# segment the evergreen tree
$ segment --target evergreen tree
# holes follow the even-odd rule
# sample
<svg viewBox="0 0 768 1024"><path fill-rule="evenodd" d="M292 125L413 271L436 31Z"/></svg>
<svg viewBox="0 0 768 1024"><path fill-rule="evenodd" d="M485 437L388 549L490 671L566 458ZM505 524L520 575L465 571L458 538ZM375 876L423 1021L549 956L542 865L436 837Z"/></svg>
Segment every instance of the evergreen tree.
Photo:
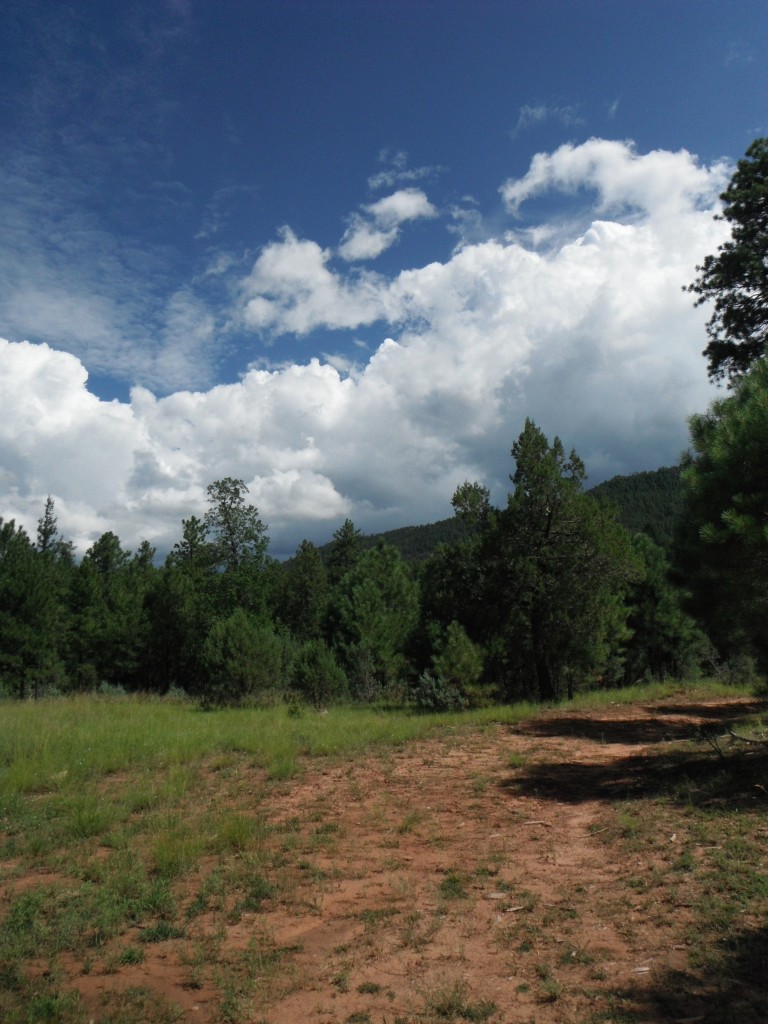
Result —
<svg viewBox="0 0 768 1024"><path fill-rule="evenodd" d="M302 641L320 638L328 604L329 592L326 568L316 547L309 540L303 540L294 555L285 565L276 563L271 590L271 603L273 617L287 628L296 639Z"/></svg>
<svg viewBox="0 0 768 1024"><path fill-rule="evenodd" d="M573 451L568 457L558 437L551 445L533 421L529 420L511 451L517 465L506 509L482 511L477 556L481 569L483 631L489 666L501 680L507 692L535 689L540 700L547 701L557 698L565 685L570 693L578 681L596 678L609 669L626 635L623 593L637 570L626 533L616 522L613 510L588 498L581 489L585 475L583 463ZM472 485L463 485L462 494L466 497ZM457 493L457 505L466 504Z"/></svg>
<svg viewBox="0 0 768 1024"><path fill-rule="evenodd" d="M253 614L264 615L265 581L264 575L269 537L256 508L246 503L247 487L242 480L228 477L210 484L207 490L210 506L204 521L215 564L221 572L219 590L221 614L227 615L239 607Z"/></svg>
<svg viewBox="0 0 768 1024"><path fill-rule="evenodd" d="M417 622L418 608L418 589L398 551L382 542L359 559L343 578L335 594L335 643L342 652L350 678L359 696L370 700L402 679L405 668L405 653Z"/></svg>
<svg viewBox="0 0 768 1024"><path fill-rule="evenodd" d="M74 653L78 668L79 686L92 687L101 682L133 688L144 688L143 670L146 665L151 633L148 612L148 595L153 586L156 572L152 564L154 552L150 545L143 543L137 555L131 558L131 552L123 549L119 538L108 530L89 548L75 574L73 582L73 601L75 613L75 628L73 632Z"/></svg>
<svg viewBox="0 0 768 1024"><path fill-rule="evenodd" d="M649 676L658 679L669 677L678 678L696 674L700 667L708 645L706 638L694 620L684 609L685 593L672 583L671 576L672 571L664 550L642 533L633 537L633 547L641 562L642 574L632 584L627 596L627 604L630 610L628 624L631 634L626 645L625 679L630 684Z"/></svg>
<svg viewBox="0 0 768 1024"><path fill-rule="evenodd" d="M691 449L684 460L683 478L686 489L686 512L678 550L679 563L693 593L693 610L722 654L729 655L750 647L768 664L768 489L768 363L762 359L737 383L732 397L715 401L708 412L690 419Z"/></svg>
<svg viewBox="0 0 768 1024"><path fill-rule="evenodd" d="M720 197L724 204L722 218L731 224L731 239L719 247L717 255L708 255L697 269L699 276L688 289L698 296L696 306L713 299L715 308L706 328L711 341L704 352L708 359L710 376L716 379L727 377L734 379L747 371L755 360L764 356L768 333L768 138L758 138L749 146L744 159L740 160L728 188Z"/></svg>
<svg viewBox="0 0 768 1024"><path fill-rule="evenodd" d="M52 655L49 643L56 612L55 596L48 586L42 560L23 528L17 527L14 520L5 522L0 518L0 684L0 688L24 698L30 689L36 694L41 679L45 677Z"/></svg>

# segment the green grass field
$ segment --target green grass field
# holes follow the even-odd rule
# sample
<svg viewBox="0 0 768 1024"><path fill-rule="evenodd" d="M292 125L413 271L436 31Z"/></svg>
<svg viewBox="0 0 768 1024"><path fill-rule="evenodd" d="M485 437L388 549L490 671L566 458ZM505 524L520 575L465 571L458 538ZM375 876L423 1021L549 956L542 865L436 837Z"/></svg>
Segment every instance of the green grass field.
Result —
<svg viewBox="0 0 768 1024"><path fill-rule="evenodd" d="M367 708L342 707L296 714L283 707L203 711L187 702L144 698L81 697L0 705L0 1019L6 1024L83 1024L90 1019L76 993L62 985L63 965L84 976L97 967L106 973L141 964L155 943L184 938L196 918L215 912L228 923L289 887L285 858L294 858L299 871L311 871L314 852L332 848L336 838L327 823L315 823L305 837L288 830L276 840L259 811L262 789L286 784L320 758L353 760L358 753L380 752L435 735L462 736L530 718L542 709L531 704L433 716ZM215 928L186 954L190 989L201 977L214 978L221 995L220 1020L234 1024L244 1021L255 983L274 992L291 985L290 953L256 936L245 950L225 952ZM146 990L116 993L103 1007L100 1024L162 1024L179 1019L179 1010ZM768 888L751 852L737 851L731 838L729 899L735 885L765 898ZM587 695L568 705L576 711L611 703L658 699L681 690L671 685ZM393 842L421 826L422 815L403 815ZM685 696L713 697L724 691L716 684L700 684ZM639 830L638 817L622 810L629 839ZM712 897L709 918L725 913L725 901ZM473 780L473 796L485 793L485 780ZM734 871L744 864L743 886Z"/></svg>

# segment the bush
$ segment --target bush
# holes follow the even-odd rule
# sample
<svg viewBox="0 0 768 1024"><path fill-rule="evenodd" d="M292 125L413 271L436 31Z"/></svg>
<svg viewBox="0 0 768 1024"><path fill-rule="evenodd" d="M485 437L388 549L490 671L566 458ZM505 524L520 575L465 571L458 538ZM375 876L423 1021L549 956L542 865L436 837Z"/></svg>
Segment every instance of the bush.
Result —
<svg viewBox="0 0 768 1024"><path fill-rule="evenodd" d="M344 698L348 692L348 684L345 672L338 664L333 653L322 640L313 640L307 642L300 647L293 664L292 673L292 685L307 700L318 707Z"/></svg>
<svg viewBox="0 0 768 1024"><path fill-rule="evenodd" d="M457 621L452 621L435 645L436 650L432 657L432 674L447 686L454 689L465 698L465 703L477 704L482 702L482 695L479 688L479 683L483 674L484 660L482 649L470 640L464 628Z"/></svg>
<svg viewBox="0 0 768 1024"><path fill-rule="evenodd" d="M421 676L413 694L415 705L421 710L426 712L457 711L464 709L467 704L466 698L459 688L442 677L425 672Z"/></svg>
<svg viewBox="0 0 768 1024"><path fill-rule="evenodd" d="M204 644L203 658L207 676L206 685L201 697L204 706L235 704L281 686L283 677L283 644L270 625L263 623L239 607L227 618L214 622Z"/></svg>

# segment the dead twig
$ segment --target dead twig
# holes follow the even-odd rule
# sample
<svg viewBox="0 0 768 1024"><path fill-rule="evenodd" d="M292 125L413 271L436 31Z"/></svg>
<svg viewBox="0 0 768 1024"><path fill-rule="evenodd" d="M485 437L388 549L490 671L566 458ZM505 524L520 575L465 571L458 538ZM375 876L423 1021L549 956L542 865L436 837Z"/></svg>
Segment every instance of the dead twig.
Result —
<svg viewBox="0 0 768 1024"><path fill-rule="evenodd" d="M727 730L731 738L732 742L737 741L753 745L768 745L768 739L761 735L761 737L756 739L756 738L747 737L736 733L731 729Z"/></svg>

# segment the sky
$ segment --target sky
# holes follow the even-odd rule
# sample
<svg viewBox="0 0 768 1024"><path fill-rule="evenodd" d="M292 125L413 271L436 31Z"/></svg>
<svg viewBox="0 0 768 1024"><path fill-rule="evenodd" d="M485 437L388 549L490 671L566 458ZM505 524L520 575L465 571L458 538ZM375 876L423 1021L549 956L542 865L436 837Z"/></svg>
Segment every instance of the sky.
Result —
<svg viewBox="0 0 768 1024"><path fill-rule="evenodd" d="M324 544L348 517L366 533L448 518L453 491L465 480L480 480L503 504L514 468L509 452L528 416L585 460L589 487L610 477L675 464L688 443L687 416L705 410L716 395L703 359L708 315L685 290L702 260L728 237L718 198L752 139L768 134L768 17L764 0L216 0L5 0L0 9L0 408L0 514L34 533L47 496L53 497L60 530L82 553L109 529L131 550L146 538L163 554L181 537L182 519L205 514L207 485L228 475L243 480L270 533L272 555L285 558L306 538Z"/></svg>

